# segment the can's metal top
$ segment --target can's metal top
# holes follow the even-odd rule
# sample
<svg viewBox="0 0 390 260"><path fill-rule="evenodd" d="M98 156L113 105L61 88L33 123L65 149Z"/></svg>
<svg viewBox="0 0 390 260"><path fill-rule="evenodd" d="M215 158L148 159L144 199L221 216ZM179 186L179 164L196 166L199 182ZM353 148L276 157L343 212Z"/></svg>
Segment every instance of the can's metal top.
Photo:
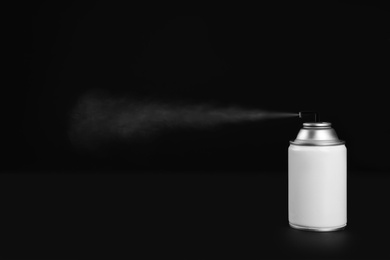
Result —
<svg viewBox="0 0 390 260"><path fill-rule="evenodd" d="M327 127L327 128L331 127L331 123L329 122L305 122L307 123L303 123L303 127L305 128L314 127L318 128L321 127Z"/></svg>
<svg viewBox="0 0 390 260"><path fill-rule="evenodd" d="M299 132L295 140L290 142L291 144L298 145L320 146L339 145L346 143L339 139L335 131L331 126L331 122L307 122L303 124L303 128Z"/></svg>

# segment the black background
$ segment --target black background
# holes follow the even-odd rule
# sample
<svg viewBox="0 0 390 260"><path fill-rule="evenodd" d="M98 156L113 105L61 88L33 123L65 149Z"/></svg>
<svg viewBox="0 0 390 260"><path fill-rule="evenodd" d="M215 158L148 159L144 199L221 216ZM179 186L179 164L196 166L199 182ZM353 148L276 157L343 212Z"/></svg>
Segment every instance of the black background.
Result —
<svg viewBox="0 0 390 260"><path fill-rule="evenodd" d="M9 23L16 24L11 40L15 40L13 51L17 65L24 65L24 70L18 72L3 98L4 110L12 121L6 125L10 135L5 140L9 153L5 164L10 170L23 169L54 169L106 167L111 170L152 169L183 170L200 169L254 171L285 170L288 141L294 138L301 125L299 120L278 120L207 129L203 131L178 131L161 136L150 142L127 145L112 144L106 159L96 160L91 153L82 158L75 153L68 136L70 112L82 94L98 90L111 97L126 96L136 99L152 98L166 102L179 102L197 104L215 103L224 106L234 105L250 109L292 112L307 110L320 111L321 120L332 122L340 137L348 142L350 170L389 171L384 148L388 145L387 94L389 63L389 17L387 9L364 4L350 4L339 2L323 4L265 4L258 6L181 6L93 3L48 3L20 6L23 11Z"/></svg>
<svg viewBox="0 0 390 260"><path fill-rule="evenodd" d="M19 243L32 246L24 252L26 257L41 256L76 257L76 248L88 247L89 252L100 252L91 245L108 244L112 236L115 249L107 250L108 255L128 247L130 254L141 245L145 253L159 253L163 244L169 244L161 254L183 251L183 258L214 258L229 251L233 244L237 255L256 251L258 256L273 258L305 257L346 258L382 257L386 252L374 227L383 225L374 220L386 220L382 210L389 169L387 148L389 144L388 100L390 44L389 11L386 7L363 2L291 3L262 4L255 6L239 4L184 6L151 3L146 5L102 2L49 2L25 3L8 9L13 11L6 24L8 52L12 57L8 64L10 80L2 89L3 121L3 137L2 176L10 212L8 245L15 246L15 257L21 253ZM288 112L307 110L319 111L322 120L332 122L340 138L347 141L350 184L349 193L356 198L349 205L349 212L356 213L349 232L315 238L311 233L298 238L287 226L287 155L288 141L294 138L302 123L296 118L245 123L200 130L173 130L148 140L126 143L114 141L101 148L104 152L77 152L68 138L69 114L80 96L97 90L110 97L152 98L166 102L181 102L195 104L216 103L222 106L236 105L244 108ZM135 238L136 243L119 240L122 236ZM217 255L207 255L205 250L212 248ZM363 210L357 200L366 206Z"/></svg>

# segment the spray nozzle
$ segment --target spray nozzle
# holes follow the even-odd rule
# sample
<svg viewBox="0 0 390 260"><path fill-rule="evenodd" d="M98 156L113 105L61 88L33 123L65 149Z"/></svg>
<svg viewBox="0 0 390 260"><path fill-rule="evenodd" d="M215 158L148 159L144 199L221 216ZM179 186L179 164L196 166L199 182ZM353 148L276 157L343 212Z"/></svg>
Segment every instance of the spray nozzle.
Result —
<svg viewBox="0 0 390 260"><path fill-rule="evenodd" d="M299 118L301 118L306 122L318 122L319 120L319 116L317 112L311 111L303 111L299 112Z"/></svg>

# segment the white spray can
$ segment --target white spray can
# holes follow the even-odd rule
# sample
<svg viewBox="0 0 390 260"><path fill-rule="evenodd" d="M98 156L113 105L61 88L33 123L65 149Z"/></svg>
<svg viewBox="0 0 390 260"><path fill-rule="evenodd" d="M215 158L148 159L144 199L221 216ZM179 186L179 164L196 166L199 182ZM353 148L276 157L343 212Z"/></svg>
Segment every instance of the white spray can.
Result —
<svg viewBox="0 0 390 260"><path fill-rule="evenodd" d="M304 123L295 140L290 142L288 153L288 193L289 223L291 227L299 229L314 231L333 231L342 229L346 226L347 220L347 167L346 148L343 141L340 140L329 122L310 122Z"/></svg>

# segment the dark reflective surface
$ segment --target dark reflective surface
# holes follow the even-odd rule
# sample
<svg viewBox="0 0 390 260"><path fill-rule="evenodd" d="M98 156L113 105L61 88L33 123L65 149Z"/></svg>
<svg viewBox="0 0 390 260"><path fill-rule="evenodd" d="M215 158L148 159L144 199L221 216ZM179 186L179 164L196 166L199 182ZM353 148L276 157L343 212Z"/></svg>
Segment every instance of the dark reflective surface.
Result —
<svg viewBox="0 0 390 260"><path fill-rule="evenodd" d="M297 230L288 227L287 206L287 177L284 173L261 174L216 174L210 173L188 174L112 174L108 173L84 174L80 173L54 174L1 174L0 178L3 194L3 218L4 228L2 234L5 238L3 256L28 259L35 257L49 259L61 257L77 258L95 255L110 257L122 256L133 257L140 253L147 257L162 255L184 259L213 259L229 257L239 258L294 259L385 259L388 255L386 236L390 231L386 223L390 217L387 208L387 177L381 175L348 173L348 224L345 230L321 233Z"/></svg>
<svg viewBox="0 0 390 260"><path fill-rule="evenodd" d="M292 252L305 255L320 256L340 256L347 255L353 253L354 246L356 246L357 238L355 237L346 229L340 231L330 232L314 232L297 230L290 228L286 229L283 229L279 234L283 240L284 245L289 248Z"/></svg>

